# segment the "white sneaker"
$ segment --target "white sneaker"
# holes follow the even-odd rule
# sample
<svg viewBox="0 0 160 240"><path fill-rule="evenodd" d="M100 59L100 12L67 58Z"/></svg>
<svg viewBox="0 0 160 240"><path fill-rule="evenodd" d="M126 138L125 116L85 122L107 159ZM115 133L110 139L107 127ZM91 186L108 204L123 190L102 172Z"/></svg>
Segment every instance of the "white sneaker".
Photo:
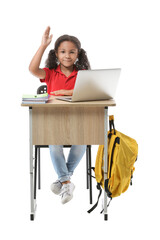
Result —
<svg viewBox="0 0 160 240"><path fill-rule="evenodd" d="M61 191L63 185L62 184L58 179L56 182L52 183L50 189L51 187L52 192L56 194L57 195L59 195Z"/></svg>
<svg viewBox="0 0 160 240"><path fill-rule="evenodd" d="M73 197L73 192L75 188L75 185L72 183L66 183L68 184L63 184L60 195L61 197L61 203L64 204L70 201Z"/></svg>

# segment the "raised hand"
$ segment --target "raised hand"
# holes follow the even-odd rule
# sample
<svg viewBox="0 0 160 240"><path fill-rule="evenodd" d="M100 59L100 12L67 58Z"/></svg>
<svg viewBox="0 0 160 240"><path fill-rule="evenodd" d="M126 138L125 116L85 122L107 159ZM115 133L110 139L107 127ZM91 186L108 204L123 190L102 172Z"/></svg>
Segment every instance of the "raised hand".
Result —
<svg viewBox="0 0 160 240"><path fill-rule="evenodd" d="M51 34L50 36L50 27L48 26L45 31L42 37L42 40L41 45L45 46L46 47L51 43L53 35Z"/></svg>

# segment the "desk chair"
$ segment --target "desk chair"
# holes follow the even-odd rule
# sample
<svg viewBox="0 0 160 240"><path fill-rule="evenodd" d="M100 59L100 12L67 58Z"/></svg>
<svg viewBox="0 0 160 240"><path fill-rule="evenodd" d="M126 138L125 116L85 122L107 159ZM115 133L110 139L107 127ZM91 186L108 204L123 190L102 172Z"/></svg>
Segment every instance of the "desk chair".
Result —
<svg viewBox="0 0 160 240"><path fill-rule="evenodd" d="M46 145L35 145L35 166L34 171L35 169L34 180L34 199L36 199L36 195L37 175L37 159L38 161L38 189L41 189L41 179L40 162L40 149L43 148L47 148L50 146ZM91 167L91 145L87 145L86 152L86 171L87 187L85 188L89 189L89 196L90 204L92 204L92 184ZM40 94L47 93L47 85L41 85L37 90L37 94ZM63 145L64 149L65 148L71 147L71 145Z"/></svg>

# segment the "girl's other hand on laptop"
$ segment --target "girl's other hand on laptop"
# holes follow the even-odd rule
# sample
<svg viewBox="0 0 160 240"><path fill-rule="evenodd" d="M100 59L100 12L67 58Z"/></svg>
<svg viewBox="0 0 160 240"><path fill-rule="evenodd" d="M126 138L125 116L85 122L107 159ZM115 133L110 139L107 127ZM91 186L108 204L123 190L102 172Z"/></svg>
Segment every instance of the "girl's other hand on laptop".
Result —
<svg viewBox="0 0 160 240"><path fill-rule="evenodd" d="M61 89L62 90L59 90L55 91L49 93L52 95L58 96L57 95L61 96L65 95L66 96L72 96L73 92L73 90L69 90Z"/></svg>

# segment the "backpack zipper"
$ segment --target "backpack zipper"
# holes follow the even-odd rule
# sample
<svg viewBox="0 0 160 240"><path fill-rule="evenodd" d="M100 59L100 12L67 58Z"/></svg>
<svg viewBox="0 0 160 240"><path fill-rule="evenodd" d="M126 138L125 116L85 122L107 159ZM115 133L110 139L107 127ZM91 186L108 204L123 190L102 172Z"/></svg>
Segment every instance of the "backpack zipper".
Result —
<svg viewBox="0 0 160 240"><path fill-rule="evenodd" d="M113 157L116 144L116 143L120 144L120 138L118 137L116 137L114 143L112 150L111 159L110 167L110 171L109 178L111 177L111 171L113 163Z"/></svg>

